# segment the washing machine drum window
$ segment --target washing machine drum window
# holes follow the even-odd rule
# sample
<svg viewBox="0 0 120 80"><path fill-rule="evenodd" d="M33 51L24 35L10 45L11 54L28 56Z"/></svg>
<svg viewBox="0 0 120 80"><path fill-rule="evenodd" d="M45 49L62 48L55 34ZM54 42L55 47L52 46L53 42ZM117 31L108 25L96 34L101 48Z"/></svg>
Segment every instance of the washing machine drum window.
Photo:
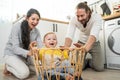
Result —
<svg viewBox="0 0 120 80"><path fill-rule="evenodd" d="M110 33L110 34L108 38L108 45L111 51L116 54L119 55L120 55L120 27L115 29Z"/></svg>

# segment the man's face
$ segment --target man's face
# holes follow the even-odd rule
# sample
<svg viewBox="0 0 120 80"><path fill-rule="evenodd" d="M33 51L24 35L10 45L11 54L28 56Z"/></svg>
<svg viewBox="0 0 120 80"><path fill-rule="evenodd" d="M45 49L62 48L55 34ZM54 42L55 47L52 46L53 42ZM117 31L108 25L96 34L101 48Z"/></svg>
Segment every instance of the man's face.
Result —
<svg viewBox="0 0 120 80"><path fill-rule="evenodd" d="M87 23L89 19L89 12L86 12L85 9L77 9L76 14L78 21L82 23L83 25Z"/></svg>

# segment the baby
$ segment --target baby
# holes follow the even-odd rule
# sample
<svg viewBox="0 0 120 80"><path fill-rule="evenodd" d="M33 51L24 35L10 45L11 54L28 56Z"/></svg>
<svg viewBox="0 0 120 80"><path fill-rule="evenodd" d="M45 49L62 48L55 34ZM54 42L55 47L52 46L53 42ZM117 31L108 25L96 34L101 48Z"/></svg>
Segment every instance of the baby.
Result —
<svg viewBox="0 0 120 80"><path fill-rule="evenodd" d="M47 67L47 71L44 72L44 77L48 78L47 77L47 74L45 77L46 72L48 75L51 75L51 79L54 80L56 79L56 76L57 74L60 75L60 80L75 80L73 76L74 73L75 75L74 70L73 68L67 68L72 65L71 64L69 60L68 61L69 54L68 56L69 51L68 53L69 50L65 49L62 49L62 50L58 48L56 48L57 44L57 38L55 33L51 32L50 32L46 34L45 35L43 39L44 47L39 50L39 58L41 62L41 64ZM79 80L82 80L81 77ZM65 66L66 68L63 67ZM75 79L77 80L79 79Z"/></svg>

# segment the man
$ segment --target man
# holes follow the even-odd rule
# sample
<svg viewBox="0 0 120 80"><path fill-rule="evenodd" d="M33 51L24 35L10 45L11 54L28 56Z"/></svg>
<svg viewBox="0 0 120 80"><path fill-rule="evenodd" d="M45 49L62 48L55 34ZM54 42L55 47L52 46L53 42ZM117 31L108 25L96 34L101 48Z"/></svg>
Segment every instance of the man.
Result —
<svg viewBox="0 0 120 80"><path fill-rule="evenodd" d="M90 67L97 71L103 71L104 69L104 64L102 60L102 57L100 44L98 40L99 36L99 33L102 26L102 20L101 16L95 13L93 13L87 5L86 3L79 3L76 8L76 16L72 18L69 24L67 34L65 40L65 44L64 46L66 47L70 47L72 43L72 39L74 36L74 35L76 28L78 28L80 32L80 34L79 43L75 43L74 45L78 47L79 47L83 46L85 49L86 53L90 52L89 53L91 54L92 58L89 62Z"/></svg>

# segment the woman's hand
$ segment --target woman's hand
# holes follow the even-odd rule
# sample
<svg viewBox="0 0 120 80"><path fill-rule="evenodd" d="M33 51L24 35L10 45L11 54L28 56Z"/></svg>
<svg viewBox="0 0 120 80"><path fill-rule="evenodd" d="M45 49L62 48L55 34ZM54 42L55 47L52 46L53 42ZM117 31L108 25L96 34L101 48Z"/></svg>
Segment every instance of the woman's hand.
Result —
<svg viewBox="0 0 120 80"><path fill-rule="evenodd" d="M30 50L28 53L28 56L32 56L34 54L38 52L37 43L38 42L34 41L32 42L31 42L29 46Z"/></svg>
<svg viewBox="0 0 120 80"><path fill-rule="evenodd" d="M37 46L37 42L35 41L34 41L30 43L29 48L32 49L32 48Z"/></svg>
<svg viewBox="0 0 120 80"><path fill-rule="evenodd" d="M27 54L28 56L32 56L33 55L31 51L30 50Z"/></svg>

